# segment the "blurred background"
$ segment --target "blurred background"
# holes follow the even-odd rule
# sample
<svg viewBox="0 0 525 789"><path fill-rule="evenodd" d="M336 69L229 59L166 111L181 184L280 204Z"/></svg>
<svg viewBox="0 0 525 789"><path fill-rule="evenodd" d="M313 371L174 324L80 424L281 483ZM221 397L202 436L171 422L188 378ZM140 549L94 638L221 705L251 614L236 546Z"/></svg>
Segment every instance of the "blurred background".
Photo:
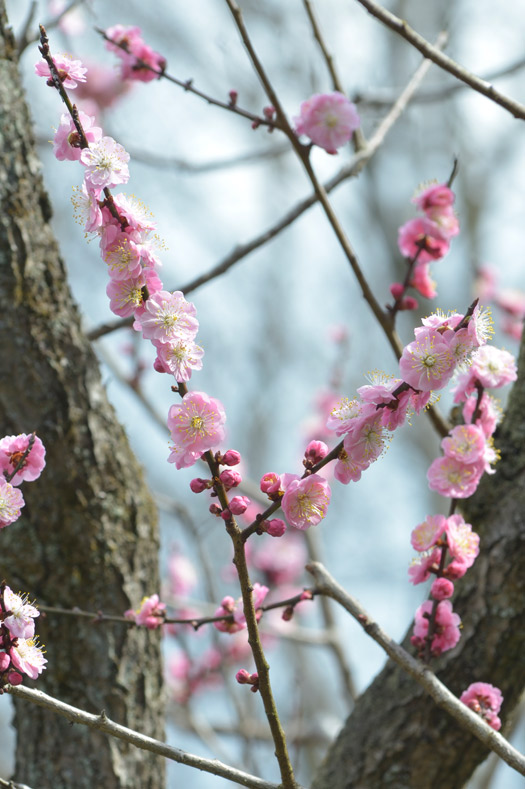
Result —
<svg viewBox="0 0 525 789"><path fill-rule="evenodd" d="M94 29L120 24L140 26L145 42L167 59L167 72L225 103L235 89L239 106L259 115L268 103L224 3L200 0L189 3L87 0L79 3L7 0L8 12L16 34L24 40L21 63L54 216L54 226L88 332L114 319L106 295L107 274L95 241L86 244L82 227L74 223L71 194L83 179L78 163L56 161L50 143L63 111L58 95L33 74L39 55L34 41L39 21L48 25L52 51L72 54L87 66L89 94L79 90L73 99L131 154L129 182L121 191L138 196L153 213L163 242L161 278L169 290L181 288L210 271L235 250L266 232L313 190L286 138L213 106L167 81L122 83L117 60ZM190 386L220 399L227 410L228 446L241 451L248 496L265 471L301 473L301 457L310 438L324 438L325 407L335 395L353 396L368 372L379 369L396 376L397 363L361 292L321 209L315 205L271 240L189 294L201 324L197 342L205 348L204 369L193 376ZM484 281L484 302L492 301L496 344L516 353L525 308L522 230L525 202L521 179L525 156L525 141L519 120L433 66L411 104L358 178L345 180L330 196L379 304L390 301L389 284L403 278L406 265L397 248L397 227L417 215L410 200L421 182L448 180L456 157L460 166L454 185L461 231L446 257L431 266L439 297L431 302L419 297L420 310L399 315L398 327L403 343L411 341L414 324L437 307L465 311ZM253 578L271 587L273 601L294 594L310 582L301 569L308 555L319 556L339 581L393 637L401 639L427 590L409 585L410 531L430 513L447 512L448 502L427 490L426 469L439 452L439 438L424 415L398 431L385 456L348 487L334 481L328 517L305 538L299 531L278 540L265 536L251 540ZM187 483L202 471L169 466L166 416L173 399L170 379L153 372L153 348L124 327L95 340L108 392L157 497L162 535L163 597L175 612L212 613L226 594L238 597L229 546L221 521L209 516L207 494L194 496ZM352 694L361 692L384 664L384 655L353 621L336 608L326 612L319 601L300 605L289 624L277 614L265 616L262 624L277 698L301 782L307 785L313 768L352 707ZM166 637L168 741L177 747L224 760L274 781L278 779L258 699L233 681L239 667L254 671L243 634L233 637L210 628L197 632L179 627ZM449 0L440 3L400 0L386 5L432 42L441 30L449 31L448 55L521 101L525 91L525 12L513 1ZM347 95L357 103L365 136L369 138L421 61L421 55L350 0L324 0L313 7ZM241 0L245 21L259 55L290 118L309 95L333 89L302 0ZM169 763L169 787L215 788L231 785L221 779ZM489 759L467 786L516 789L520 777L501 764L488 780ZM354 154L348 145L333 157L314 147L311 160L322 181L334 175ZM326 646L326 616L337 636ZM8 698L0 698L5 726L9 715ZM451 401L444 394L438 407L446 415ZM523 747L523 728L517 728L513 739ZM7 753L0 768L9 776Z"/></svg>

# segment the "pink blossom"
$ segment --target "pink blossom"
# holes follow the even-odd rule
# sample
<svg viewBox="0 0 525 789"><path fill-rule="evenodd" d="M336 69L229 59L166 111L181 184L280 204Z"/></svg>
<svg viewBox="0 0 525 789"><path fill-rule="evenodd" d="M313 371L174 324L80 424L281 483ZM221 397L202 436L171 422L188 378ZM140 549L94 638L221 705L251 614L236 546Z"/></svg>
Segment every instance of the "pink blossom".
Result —
<svg viewBox="0 0 525 789"><path fill-rule="evenodd" d="M9 652L12 662L16 669L26 674L32 679L36 679L43 670L47 661L43 655L43 649L37 645L36 641L32 638L28 639L18 638L17 645L10 648Z"/></svg>
<svg viewBox="0 0 525 789"><path fill-rule="evenodd" d="M206 451L214 448L224 440L226 415L222 403L202 392L189 392L183 398L180 404L172 405L169 411L168 424L173 442L169 462L174 462L178 468L191 466Z"/></svg>
<svg viewBox="0 0 525 789"><path fill-rule="evenodd" d="M490 345L485 345L477 350L472 358L472 363L470 374L486 388L499 388L517 379L517 370L514 356L508 352Z"/></svg>
<svg viewBox="0 0 525 789"><path fill-rule="evenodd" d="M158 340L163 343L167 343L173 340L193 340L197 333L199 325L196 317L196 310L193 303L187 301L181 291L170 292L161 290L150 297L145 304L145 311L140 315L139 324L146 339Z"/></svg>
<svg viewBox="0 0 525 789"><path fill-rule="evenodd" d="M442 440L441 446L445 455L466 464L474 463L484 458L486 447L486 438L480 426L471 424L469 425L458 425L452 429L449 435Z"/></svg>
<svg viewBox="0 0 525 789"><path fill-rule="evenodd" d="M344 442L344 449L348 456L355 462L361 465L369 465L379 457L385 448L385 429L382 424L382 412L374 410L372 414L363 417L355 421L350 431L345 435Z"/></svg>
<svg viewBox="0 0 525 789"><path fill-rule="evenodd" d="M326 423L326 427L330 430L334 430L338 436L345 434L349 431L357 419L364 414L367 415L375 412L375 408L371 408L367 403L367 407L361 402L356 399L351 400L343 397L331 411Z"/></svg>
<svg viewBox="0 0 525 789"><path fill-rule="evenodd" d="M433 329L428 329L418 335L415 340L404 348L399 364L401 375L405 381L415 389L422 391L438 390L444 387L453 375L456 364L455 358L448 345L437 331Z"/></svg>
<svg viewBox="0 0 525 789"><path fill-rule="evenodd" d="M426 262L421 263L419 257L413 270L411 279L409 284L425 298L435 298L437 295L436 285L435 281L430 278L430 264Z"/></svg>
<svg viewBox="0 0 525 789"><path fill-rule="evenodd" d="M479 408L476 422L482 429L485 435L488 439L493 434L501 417L501 410L497 405L493 398L484 391L479 405ZM470 424L478 405L478 400L477 396L469 396L466 400L463 409L462 415L466 423Z"/></svg>
<svg viewBox="0 0 525 789"><path fill-rule="evenodd" d="M344 95L336 91L329 94L315 94L301 104L299 116L294 118L296 126L296 133L306 135L311 141L331 154L337 153L337 149L347 143L353 133L360 126L360 120L355 107Z"/></svg>
<svg viewBox="0 0 525 789"><path fill-rule="evenodd" d="M40 613L37 608L27 602L27 596L21 596L16 594L6 585L4 592L4 602L6 610L8 614L2 622L8 629L12 637L26 639L34 637L35 627L34 618L38 617Z"/></svg>
<svg viewBox="0 0 525 789"><path fill-rule="evenodd" d="M426 520L414 528L411 537L411 543L414 549L420 552L426 551L436 544L439 539L445 531L446 525L446 520L445 516L439 514L434 516L427 516Z"/></svg>
<svg viewBox="0 0 525 789"><path fill-rule="evenodd" d="M431 594L434 599L440 601L452 597L454 590L454 584L448 578L440 577L434 580L431 587Z"/></svg>
<svg viewBox="0 0 525 789"><path fill-rule="evenodd" d="M448 252L450 245L448 239L444 237L440 227L430 219L418 217L410 220L399 228L398 235L398 246L402 255L407 258L413 259L417 258L418 263L426 263L442 258Z"/></svg>
<svg viewBox="0 0 525 789"><path fill-rule="evenodd" d="M260 486L261 491L271 497L278 497L284 490L280 475L273 472L268 472L261 477Z"/></svg>
<svg viewBox="0 0 525 789"><path fill-rule="evenodd" d="M168 569L171 592L176 596L186 596L192 592L196 587L198 581L197 572L193 563L188 557L178 551L173 551L169 557L168 562Z"/></svg>
<svg viewBox="0 0 525 789"><path fill-rule="evenodd" d="M455 196L452 190L445 184L433 184L418 192L412 199L412 203L416 205L418 209L426 213L435 209L443 210L451 207L455 200Z"/></svg>
<svg viewBox="0 0 525 789"><path fill-rule="evenodd" d="M193 371L201 370L203 365L202 358L205 351L192 340L186 339L174 339L169 342L161 342L153 339L153 343L157 349L157 359L165 372L171 373L177 382L185 382L190 379Z"/></svg>
<svg viewBox="0 0 525 789"><path fill-rule="evenodd" d="M139 275L123 279L111 279L106 288L106 293L110 301L110 310L121 317L129 317L144 304L144 294L143 289L146 285L146 277L139 264Z"/></svg>
<svg viewBox="0 0 525 789"><path fill-rule="evenodd" d="M22 459L33 437L33 434L20 434L16 436L6 436L0 440L0 469L4 474L11 475ZM32 446L21 467L10 481L15 487L23 481L34 481L39 477L45 465L45 448L42 441L35 435Z"/></svg>
<svg viewBox="0 0 525 789"><path fill-rule="evenodd" d="M426 582L432 573L437 573L439 567L441 556L441 551L436 548L434 550L422 552L412 563L408 571L410 582L415 585Z"/></svg>
<svg viewBox="0 0 525 789"><path fill-rule="evenodd" d="M447 520L446 525L447 540L449 551L452 557L463 564L467 567L471 567L479 553L479 543L480 539L478 534L472 531L472 526L464 521L464 519L460 514L450 516Z"/></svg>
<svg viewBox="0 0 525 789"><path fill-rule="evenodd" d="M106 38L111 40L106 41L106 48L115 53L122 61L121 75L123 79L136 80L147 82L157 78L166 66L166 61L160 54L155 52L142 40L140 27L127 27L120 25L116 25L106 30Z"/></svg>
<svg viewBox="0 0 525 789"><path fill-rule="evenodd" d="M70 89L75 89L78 82L85 82L87 70L82 64L81 60L73 60L70 56L63 54L58 54L53 57L53 61L58 73L59 78L64 87ZM47 84L53 86L50 69L46 61L40 59L35 66L35 73L39 76L48 77Z"/></svg>
<svg viewBox="0 0 525 789"><path fill-rule="evenodd" d="M470 685L460 696L460 701L462 702L488 723L488 725L497 731L501 728L501 721L497 715L501 707L503 701L503 697L500 689L490 684L482 682L477 682Z"/></svg>
<svg viewBox="0 0 525 789"><path fill-rule="evenodd" d="M74 193L71 199L73 204L75 221L82 225L87 233L99 232L103 222L102 211L99 204L98 199L101 190L88 191L84 182L80 188L74 186Z"/></svg>
<svg viewBox="0 0 525 789"><path fill-rule="evenodd" d="M105 234L102 240L101 247L101 254L102 258L108 267L108 273L111 278L115 280L127 280L139 278L142 274L141 257L139 248L132 239L129 234L118 230L117 233L109 235ZM114 239L110 244L106 242L114 235Z"/></svg>
<svg viewBox="0 0 525 789"><path fill-rule="evenodd" d="M328 446L324 442L320 441L312 440L308 445L305 451L305 459L309 461L314 465L320 462L328 453Z"/></svg>
<svg viewBox="0 0 525 789"><path fill-rule="evenodd" d="M20 490L9 483L0 475L0 529L15 521L20 517L21 509L25 504L23 496Z"/></svg>
<svg viewBox="0 0 525 789"><path fill-rule="evenodd" d="M431 652L435 657L454 647L459 642L461 620L457 614L453 613L452 604L448 599L437 603L434 632L431 645ZM411 640L414 646L420 649L425 647L429 626L429 619L433 606L433 601L425 601L416 611L414 628Z"/></svg>
<svg viewBox="0 0 525 789"><path fill-rule="evenodd" d="M81 138L73 121L69 114L62 114L59 126L54 136L53 143L53 151L57 159L61 161L66 160L76 161L80 160L82 150L81 147ZM79 110L79 119L88 143L96 143L102 138L102 129L94 125L96 119Z"/></svg>
<svg viewBox="0 0 525 789"><path fill-rule="evenodd" d="M427 475L430 489L436 491L444 496L452 498L468 498L473 494L478 485L484 470L484 463L464 464L453 458L445 456L434 460L428 470Z"/></svg>
<svg viewBox="0 0 525 789"><path fill-rule="evenodd" d="M156 228L156 224L153 218L153 215L142 201L133 195L129 196L123 193L119 193L114 196L114 202L119 214L126 219L129 228L140 232L154 231ZM109 219L113 219L110 214Z"/></svg>
<svg viewBox="0 0 525 789"><path fill-rule="evenodd" d="M95 144L82 150L80 160L85 167L85 181L88 189L93 190L111 188L119 184L127 183L129 179L129 171L128 167L129 155L122 146L109 136L104 136Z"/></svg>
<svg viewBox="0 0 525 789"><path fill-rule="evenodd" d="M158 594L154 594L149 597L144 597L139 607L136 611L126 612L126 614L132 614L138 627L143 625L150 629L155 629L161 626L165 618L165 611L166 607L165 603L161 602Z"/></svg>
<svg viewBox="0 0 525 789"><path fill-rule="evenodd" d="M359 481L363 472L370 464L369 462L362 460L361 461L354 458L349 455L344 448L339 453L337 461L334 468L334 477L343 484L349 484L350 481Z"/></svg>
<svg viewBox="0 0 525 789"><path fill-rule="evenodd" d="M305 529L317 524L325 517L331 494L330 488L326 480L317 474L313 474L303 479L294 479L287 486L282 501L283 511L289 524L300 529Z"/></svg>

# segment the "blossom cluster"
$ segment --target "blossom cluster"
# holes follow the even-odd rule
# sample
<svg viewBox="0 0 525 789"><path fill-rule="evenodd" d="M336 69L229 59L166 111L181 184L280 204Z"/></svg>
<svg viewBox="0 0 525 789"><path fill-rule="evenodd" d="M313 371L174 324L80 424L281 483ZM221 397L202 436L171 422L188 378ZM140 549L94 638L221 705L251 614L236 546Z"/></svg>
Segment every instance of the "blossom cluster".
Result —
<svg viewBox="0 0 525 789"><path fill-rule="evenodd" d="M501 728L501 721L498 716L503 700L502 694L499 688L487 683L481 682L474 682L460 695L460 701L481 717L489 726L497 731Z"/></svg>
<svg viewBox="0 0 525 789"><path fill-rule="evenodd" d="M28 602L27 596L14 593L5 583L0 586L0 684L7 682L14 685L22 683L22 673L35 680L43 670L47 662L43 650L35 637L35 628L34 619L40 614L36 607Z"/></svg>
<svg viewBox="0 0 525 789"><path fill-rule="evenodd" d="M291 526L303 530L317 524L325 518L331 495L330 485L322 476L312 473L308 473L301 478L297 475L286 473L279 475L273 472L269 472L262 476L260 483L261 491L267 495L270 500L280 502L287 521ZM274 520L266 531L272 532L272 528L276 528ZM326 456L327 448L323 443L324 450L322 456ZM309 448L313 444L322 444L322 442L311 442ZM305 455L307 456L313 450L307 449Z"/></svg>
<svg viewBox="0 0 525 789"><path fill-rule="evenodd" d="M479 298L486 304L492 303L496 305L502 313L501 330L514 339L520 342L523 332L523 325L525 318L525 292L514 288L498 288L497 283L497 273L491 266L480 266L476 282L476 292Z"/></svg>
<svg viewBox="0 0 525 789"><path fill-rule="evenodd" d="M148 82L160 77L166 68L166 61L164 57L156 52L143 41L141 29L135 26L125 26L118 24L105 30L106 48L114 53L121 59L121 77L125 80L136 80L144 82Z"/></svg>
<svg viewBox="0 0 525 789"><path fill-rule="evenodd" d="M398 233L398 245L401 252L413 265L410 276L409 284L423 296L427 298L434 298L437 294L434 283L429 274L430 263L445 256L449 250L451 238L459 234L459 224L453 209L455 195L447 184L433 184L419 192L412 201L424 216L412 219L400 227ZM398 301L402 296L405 289L401 283L394 283L391 287L391 293Z"/></svg>
<svg viewBox="0 0 525 789"><path fill-rule="evenodd" d="M242 598L235 599L230 596L226 596L222 601L220 606L216 609L214 617L228 617L228 619L224 619L214 622L214 625L219 631L229 633L235 633L247 627ZM261 607L270 589L266 586L256 583L253 586L253 603L256 614L257 622L262 615Z"/></svg>
<svg viewBox="0 0 525 789"><path fill-rule="evenodd" d="M166 604L161 602L158 594L144 597L137 610L129 609L123 615L128 619L135 622L139 626L144 626L150 629L155 629L161 626L165 620L166 612Z"/></svg>
<svg viewBox="0 0 525 789"><path fill-rule="evenodd" d="M34 481L39 477L45 465L45 449L41 440L34 434L20 434L16 436L6 436L0 440L0 529L17 520L20 516L24 501L23 495L18 486L24 481Z"/></svg>

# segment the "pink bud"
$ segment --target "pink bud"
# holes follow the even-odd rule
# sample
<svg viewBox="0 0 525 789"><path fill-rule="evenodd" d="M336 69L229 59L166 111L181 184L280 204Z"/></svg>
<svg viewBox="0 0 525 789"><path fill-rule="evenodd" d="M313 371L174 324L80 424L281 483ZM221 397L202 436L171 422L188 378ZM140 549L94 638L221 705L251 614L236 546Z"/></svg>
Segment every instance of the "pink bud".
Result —
<svg viewBox="0 0 525 789"><path fill-rule="evenodd" d="M406 296L401 302L399 306L400 310L405 311L413 310L417 309L419 305L417 299L411 296Z"/></svg>
<svg viewBox="0 0 525 789"><path fill-rule="evenodd" d="M245 512L250 503L250 499L245 496L234 496L229 503L229 508L234 515L239 515Z"/></svg>
<svg viewBox="0 0 525 789"><path fill-rule="evenodd" d="M448 578L440 577L434 580L431 587L431 594L433 598L440 601L452 597L454 590L454 584Z"/></svg>
<svg viewBox="0 0 525 789"><path fill-rule="evenodd" d="M210 483L211 481L200 478L193 478L190 483L190 489L195 493L200 493L206 490L210 487Z"/></svg>
<svg viewBox="0 0 525 789"><path fill-rule="evenodd" d="M1 653L0 654L0 671L2 672L6 670L9 666L10 664L10 657L7 653L3 652Z"/></svg>
<svg viewBox="0 0 525 789"><path fill-rule="evenodd" d="M281 490L281 480L279 475L272 472L270 472L263 475L260 482L260 488L262 492L270 496L278 494Z"/></svg>
<svg viewBox="0 0 525 789"><path fill-rule="evenodd" d="M282 616L283 621L289 621L292 619L294 612L294 608L291 606L289 606L284 609Z"/></svg>
<svg viewBox="0 0 525 789"><path fill-rule="evenodd" d="M243 669L242 669L237 672L235 676L236 680L239 684L251 684L250 681L250 674L247 670Z"/></svg>
<svg viewBox="0 0 525 789"><path fill-rule="evenodd" d="M222 457L221 463L228 466L234 466L240 463L241 459L241 455L238 451L230 449L225 453Z"/></svg>
<svg viewBox="0 0 525 789"><path fill-rule="evenodd" d="M215 515L220 516L222 515L222 511L220 506L214 503L211 503L209 507L209 511L210 513Z"/></svg>
<svg viewBox="0 0 525 789"><path fill-rule="evenodd" d="M239 485L242 480L241 476L239 472L230 468L227 468L221 472L220 477L221 481L226 488L228 490Z"/></svg>
<svg viewBox="0 0 525 789"><path fill-rule="evenodd" d="M272 120L272 119L275 114L275 108L272 106L268 106L263 108L263 113L266 119L268 120Z"/></svg>
<svg viewBox="0 0 525 789"><path fill-rule="evenodd" d="M153 363L153 367L156 372L160 373L164 373L168 372L164 364L161 359L157 356Z"/></svg>
<svg viewBox="0 0 525 789"><path fill-rule="evenodd" d="M15 685L20 685L22 683L23 679L22 675L15 671L12 671L7 674L7 681L12 685L17 686Z"/></svg>
<svg viewBox="0 0 525 789"><path fill-rule="evenodd" d="M395 282L390 285L390 292L393 297L397 300L402 297L404 291L404 287L401 283Z"/></svg>
<svg viewBox="0 0 525 789"><path fill-rule="evenodd" d="M223 520L226 521L230 520L232 516L232 512L230 509L226 508L225 509L221 511L220 515Z"/></svg>
<svg viewBox="0 0 525 789"><path fill-rule="evenodd" d="M311 590L307 589L305 589L301 594L301 600L311 600L313 599L313 595Z"/></svg>
<svg viewBox="0 0 525 789"><path fill-rule="evenodd" d="M305 451L305 458L315 464L319 462L327 455L329 450L327 446L324 442L320 441L312 440L308 445Z"/></svg>
<svg viewBox="0 0 525 789"><path fill-rule="evenodd" d="M270 536L275 537L282 537L286 530L286 525L284 521L280 519L276 518L265 522L265 530Z"/></svg>
<svg viewBox="0 0 525 789"><path fill-rule="evenodd" d="M238 96L238 92L235 90L230 90L228 95L229 95L231 105L235 106L237 102Z"/></svg>

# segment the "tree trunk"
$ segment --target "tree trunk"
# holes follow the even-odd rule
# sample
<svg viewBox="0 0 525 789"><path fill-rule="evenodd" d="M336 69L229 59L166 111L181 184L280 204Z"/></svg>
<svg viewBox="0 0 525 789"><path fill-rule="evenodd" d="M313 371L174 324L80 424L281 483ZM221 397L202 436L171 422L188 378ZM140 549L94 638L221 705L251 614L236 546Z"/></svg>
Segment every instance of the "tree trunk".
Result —
<svg viewBox="0 0 525 789"><path fill-rule="evenodd" d="M97 362L81 328L79 315L68 290L65 271L49 223L51 212L33 143L32 126L20 81L12 34L8 28L4 2L0 0L0 367L2 374L0 409L2 435L35 431L47 447L47 465L39 481L22 485L26 504L20 519L0 533L0 574L16 592L19 588L42 604L122 613L159 588L157 515L139 468L102 387ZM59 615L38 618L37 632L47 649L48 668L35 684L38 688L91 712L105 711L109 718L160 739L164 735L159 632ZM164 760L82 727L72 727L66 720L36 706L15 702L18 739L16 780L37 787L119 787L154 788L164 786Z"/></svg>
<svg viewBox="0 0 525 789"><path fill-rule="evenodd" d="M484 681L499 687L503 694L502 720L508 724L525 686L525 345L522 343L519 364L519 377L513 389L504 421L496 435L496 443L502 455L494 476L485 476L476 494L462 505L463 516L481 536L480 553L474 565L457 584L453 608L462 617L463 629L459 645L433 665L436 674L457 697L474 681ZM438 708L417 683L390 661L358 700L355 708L326 757L314 780L312 789L434 789L438 786L459 789L488 753L481 743L466 732L445 712ZM404 640L405 648L413 652L409 640L411 629Z"/></svg>

